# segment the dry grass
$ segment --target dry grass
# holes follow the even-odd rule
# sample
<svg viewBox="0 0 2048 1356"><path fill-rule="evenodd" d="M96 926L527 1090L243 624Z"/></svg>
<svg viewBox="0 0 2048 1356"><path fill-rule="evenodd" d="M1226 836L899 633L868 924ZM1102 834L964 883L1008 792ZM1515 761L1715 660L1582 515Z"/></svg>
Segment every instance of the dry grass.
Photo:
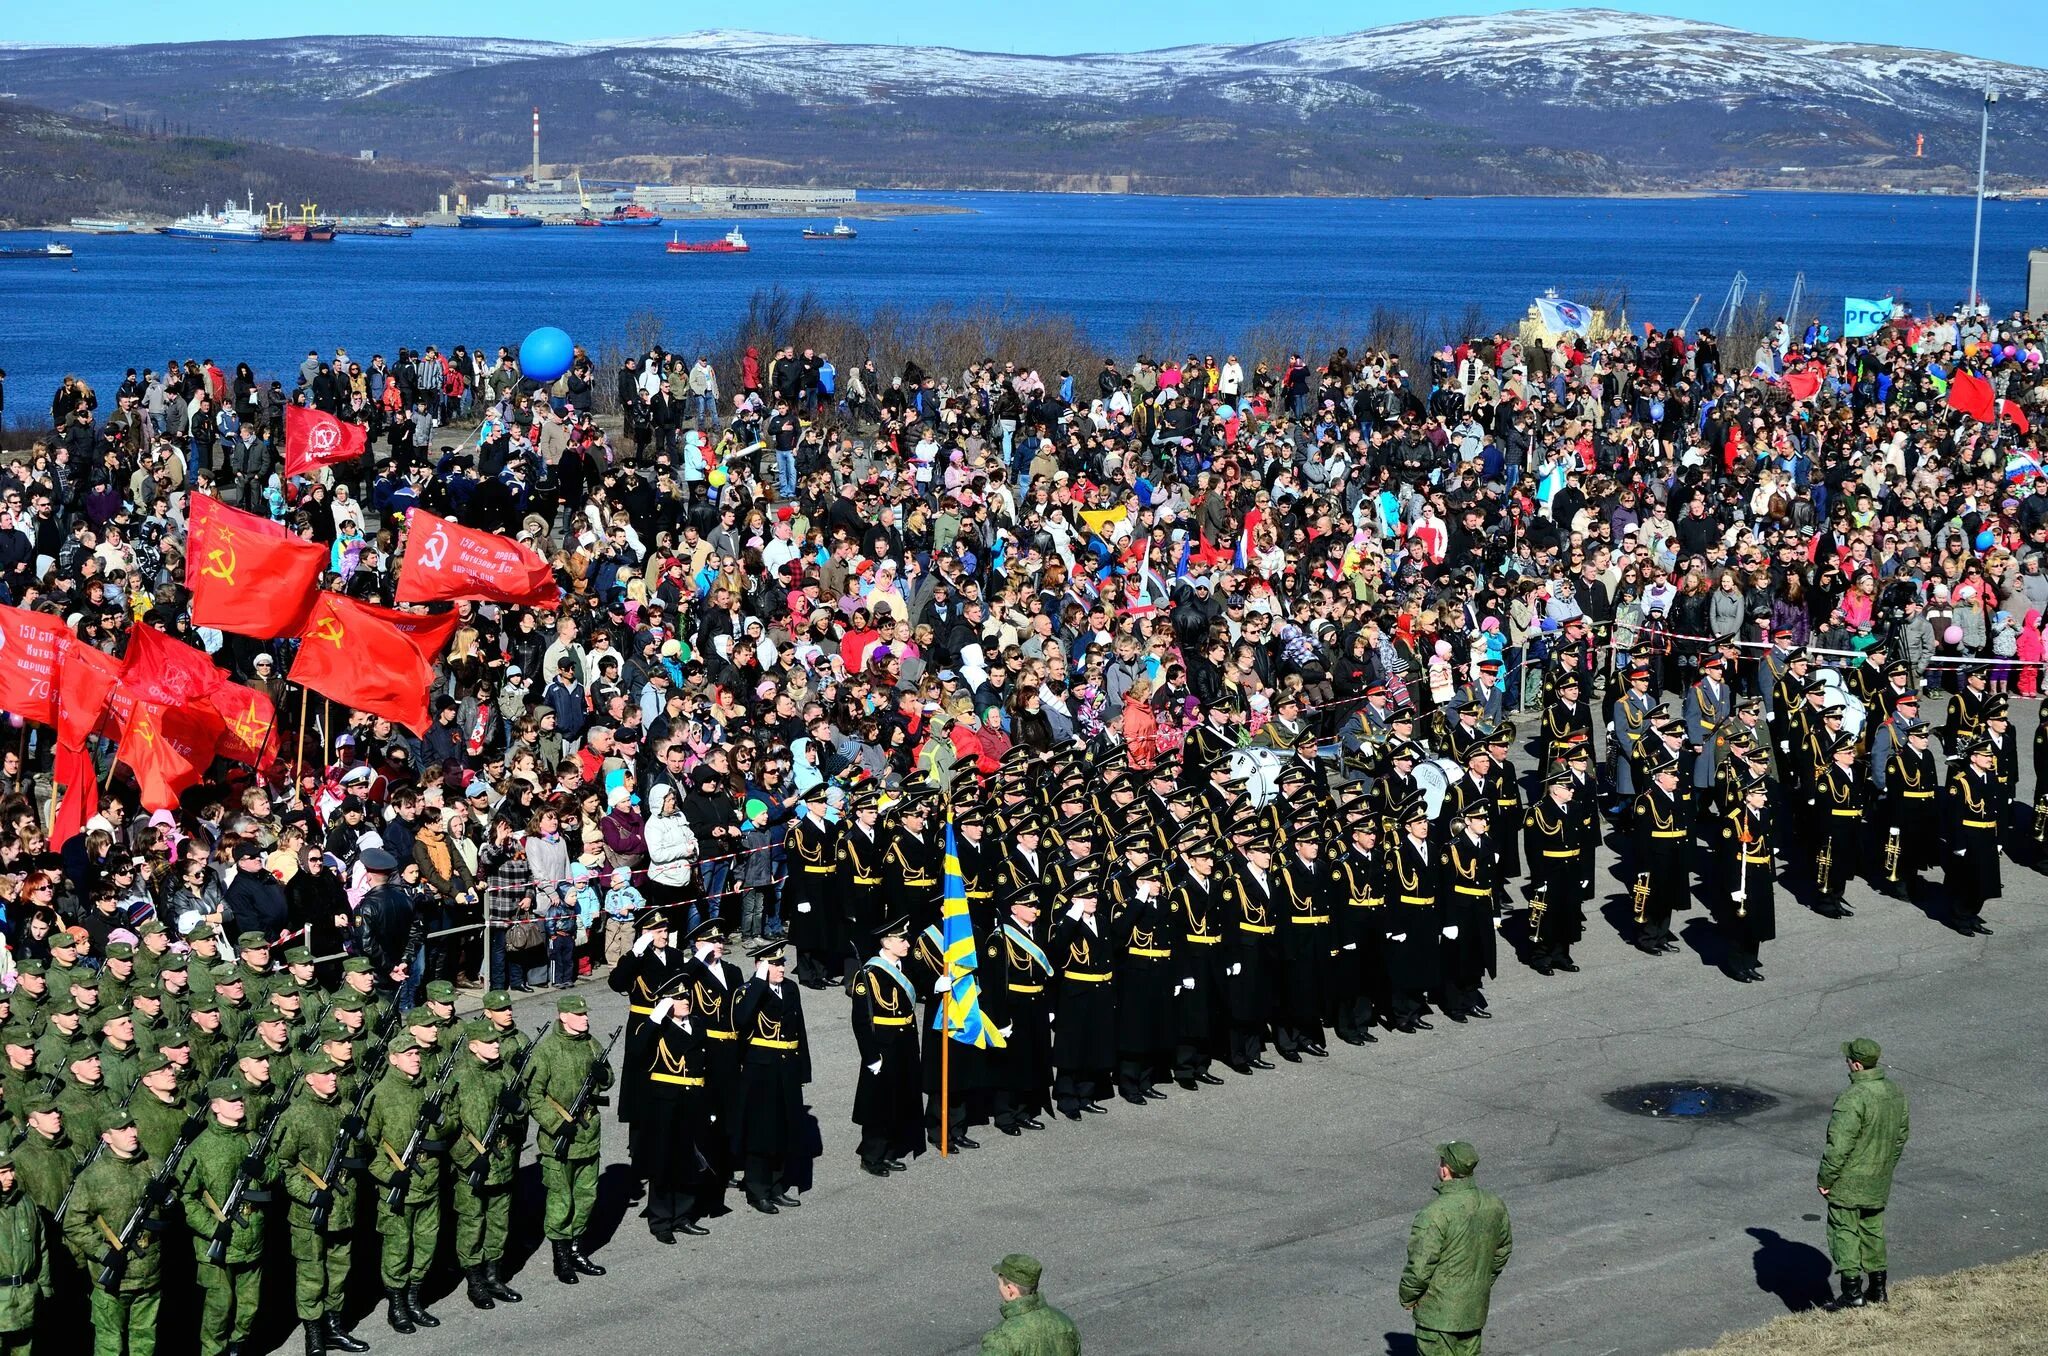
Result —
<svg viewBox="0 0 2048 1356"><path fill-rule="evenodd" d="M1815 1311L1789 1315L1758 1328L1726 1335L1713 1345L1681 1356L1931 1356L1952 1353L1974 1356L2032 1356L2048 1348L2048 1253L2035 1253L2010 1261L1892 1285L1889 1305L1838 1314Z"/></svg>

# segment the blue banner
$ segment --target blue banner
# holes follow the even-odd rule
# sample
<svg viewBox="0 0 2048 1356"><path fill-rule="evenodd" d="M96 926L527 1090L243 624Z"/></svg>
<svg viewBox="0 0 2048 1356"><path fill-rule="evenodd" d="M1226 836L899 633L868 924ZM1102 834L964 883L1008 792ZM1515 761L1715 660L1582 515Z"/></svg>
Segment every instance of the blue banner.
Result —
<svg viewBox="0 0 2048 1356"><path fill-rule="evenodd" d="M1844 298L1843 338L1863 337L1874 334L1892 319L1894 304L1892 297L1875 300Z"/></svg>

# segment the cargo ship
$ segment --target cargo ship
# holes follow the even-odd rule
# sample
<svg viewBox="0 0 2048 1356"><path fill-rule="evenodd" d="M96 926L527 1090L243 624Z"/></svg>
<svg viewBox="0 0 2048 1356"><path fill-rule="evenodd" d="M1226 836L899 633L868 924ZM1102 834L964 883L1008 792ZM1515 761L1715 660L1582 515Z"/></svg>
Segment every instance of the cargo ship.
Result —
<svg viewBox="0 0 2048 1356"><path fill-rule="evenodd" d="M70 246L60 243L50 243L37 247L0 247L0 259L63 259L72 257L74 252Z"/></svg>
<svg viewBox="0 0 2048 1356"><path fill-rule="evenodd" d="M609 215L597 219L597 224L608 227L636 227L640 228L657 227L664 223L664 217L637 203L626 203L615 208Z"/></svg>
<svg viewBox="0 0 2048 1356"><path fill-rule="evenodd" d="M666 252L674 254L689 253L741 253L750 252L750 247L737 226L719 240L682 242L678 233L666 247Z"/></svg>
<svg viewBox="0 0 2048 1356"><path fill-rule="evenodd" d="M820 230L806 227L802 232L802 237L807 240L851 240L857 238L858 232L846 224L843 219L836 219L835 226L829 230Z"/></svg>

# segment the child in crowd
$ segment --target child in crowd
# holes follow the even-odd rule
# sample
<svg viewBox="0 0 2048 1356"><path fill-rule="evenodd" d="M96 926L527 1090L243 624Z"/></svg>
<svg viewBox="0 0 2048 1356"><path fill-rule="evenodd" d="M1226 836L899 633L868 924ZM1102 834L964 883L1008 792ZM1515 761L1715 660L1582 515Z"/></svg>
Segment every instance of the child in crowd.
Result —
<svg viewBox="0 0 2048 1356"><path fill-rule="evenodd" d="M632 884L630 868L619 865L610 872L609 887L604 898L605 925L603 951L606 964L615 964L632 946L635 936L635 915L646 906L645 896Z"/></svg>

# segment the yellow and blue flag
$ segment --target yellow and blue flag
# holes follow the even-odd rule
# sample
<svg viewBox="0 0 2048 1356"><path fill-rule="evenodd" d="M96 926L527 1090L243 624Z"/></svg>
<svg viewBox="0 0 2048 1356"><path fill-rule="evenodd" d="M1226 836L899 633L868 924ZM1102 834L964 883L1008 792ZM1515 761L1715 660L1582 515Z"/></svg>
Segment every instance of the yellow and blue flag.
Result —
<svg viewBox="0 0 2048 1356"><path fill-rule="evenodd" d="M950 819L946 825L941 931L949 990L941 1005L936 1027L952 1039L979 1048L1001 1048L1006 1045L1000 1032L987 1021L981 1009L976 971L978 958L958 855L954 827Z"/></svg>

